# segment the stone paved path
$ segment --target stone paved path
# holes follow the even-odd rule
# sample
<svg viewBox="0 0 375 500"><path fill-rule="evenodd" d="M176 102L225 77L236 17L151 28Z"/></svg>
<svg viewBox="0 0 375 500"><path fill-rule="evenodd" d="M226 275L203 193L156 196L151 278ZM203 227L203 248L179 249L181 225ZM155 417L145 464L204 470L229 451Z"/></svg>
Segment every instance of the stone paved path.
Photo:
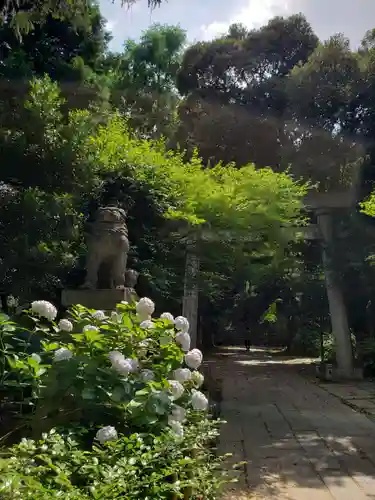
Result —
<svg viewBox="0 0 375 500"><path fill-rule="evenodd" d="M300 500L307 498L311 500L358 500L375 499L375 422L345 405L336 397L299 374L297 364L302 360L290 360L275 356L271 357L260 351L247 354L243 350L229 349L215 356L208 364L211 376L222 381L222 416L228 423L223 429L219 451L234 453L233 462L246 460L247 464L238 471L238 483L233 492L228 491L228 499Z"/></svg>

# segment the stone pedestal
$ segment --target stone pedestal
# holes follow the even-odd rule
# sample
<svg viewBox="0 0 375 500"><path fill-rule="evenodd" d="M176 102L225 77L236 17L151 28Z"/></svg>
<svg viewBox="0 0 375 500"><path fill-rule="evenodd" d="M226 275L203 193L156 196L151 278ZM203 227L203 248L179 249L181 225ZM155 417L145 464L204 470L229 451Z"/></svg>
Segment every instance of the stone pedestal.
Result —
<svg viewBox="0 0 375 500"><path fill-rule="evenodd" d="M68 307L79 304L91 309L95 309L111 311L115 309L116 305L122 301L126 301L130 303L133 303L139 299L134 289L135 288L125 288L123 289L66 289L62 291L62 302L63 306Z"/></svg>
<svg viewBox="0 0 375 500"><path fill-rule="evenodd" d="M352 371L349 375L345 372L340 371L337 366L329 363L321 363L316 366L316 375L320 380L325 381L339 382L346 381L359 381L364 379L363 368L359 367L354 367Z"/></svg>

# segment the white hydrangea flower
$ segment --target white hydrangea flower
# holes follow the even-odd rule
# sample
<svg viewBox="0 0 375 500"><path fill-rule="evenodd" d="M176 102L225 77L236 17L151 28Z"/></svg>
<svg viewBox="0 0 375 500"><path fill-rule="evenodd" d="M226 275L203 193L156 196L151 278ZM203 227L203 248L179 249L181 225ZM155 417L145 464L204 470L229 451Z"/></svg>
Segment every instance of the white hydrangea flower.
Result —
<svg viewBox="0 0 375 500"><path fill-rule="evenodd" d="M115 363L115 361L124 359L124 357L122 353L118 351L111 351L110 353L109 351L108 357L113 365L114 361Z"/></svg>
<svg viewBox="0 0 375 500"><path fill-rule="evenodd" d="M118 435L116 430L114 427L110 426L105 426L107 427L104 427L99 430L98 431L96 435L96 439L102 444L109 441L114 441L118 439Z"/></svg>
<svg viewBox="0 0 375 500"><path fill-rule="evenodd" d="M54 356L54 361L57 362L58 362L71 359L73 356L73 354L69 349L65 348L61 348L57 350L56 349Z"/></svg>
<svg viewBox="0 0 375 500"><path fill-rule="evenodd" d="M57 310L55 306L49 302L48 301L40 300L41 301L36 301L32 302L31 307L32 312L51 321L55 320L55 319L57 315Z"/></svg>
<svg viewBox="0 0 375 500"><path fill-rule="evenodd" d="M151 329L155 328L155 324L150 320L145 320L140 323L140 327L143 329Z"/></svg>
<svg viewBox="0 0 375 500"><path fill-rule="evenodd" d="M174 321L176 329L183 332L188 332L190 327L189 322L187 318L182 316L178 316Z"/></svg>
<svg viewBox="0 0 375 500"><path fill-rule="evenodd" d="M178 368L180 369L176 369L173 373L174 379L183 384L191 379L192 375L191 371L187 368Z"/></svg>
<svg viewBox="0 0 375 500"><path fill-rule="evenodd" d="M129 360L119 358L115 360L112 364L112 368L116 371L122 376L126 376L132 371L133 367Z"/></svg>
<svg viewBox="0 0 375 500"><path fill-rule="evenodd" d="M148 382L154 380L155 376L153 371L149 369L143 369L140 373L140 377L143 382Z"/></svg>
<svg viewBox="0 0 375 500"><path fill-rule="evenodd" d="M127 358L126 361L128 361L131 367L131 368L130 372L133 373L139 370L139 361L137 359L133 358Z"/></svg>
<svg viewBox="0 0 375 500"><path fill-rule="evenodd" d="M151 319L151 315L147 314L144 314L136 313L136 320L140 323L142 323L144 321L150 321Z"/></svg>
<svg viewBox="0 0 375 500"><path fill-rule="evenodd" d="M174 318L172 314L168 312L165 312L161 314L160 318L163 319L167 320L171 322L174 322Z"/></svg>
<svg viewBox="0 0 375 500"><path fill-rule="evenodd" d="M146 297L143 297L137 302L136 307L136 312L142 316L147 315L151 316L155 310L155 306L154 302L150 299Z"/></svg>
<svg viewBox="0 0 375 500"><path fill-rule="evenodd" d="M99 331L99 328L93 325L87 325L83 327L83 332L90 331Z"/></svg>
<svg viewBox="0 0 375 500"><path fill-rule="evenodd" d="M99 321L103 321L106 318L105 313L101 310L97 310L93 315L94 318Z"/></svg>
<svg viewBox="0 0 375 500"><path fill-rule="evenodd" d="M203 356L201 351L198 349L193 349L186 354L184 358L186 363L189 368L193 369L197 369L201 364L203 360Z"/></svg>
<svg viewBox="0 0 375 500"><path fill-rule="evenodd" d="M173 405L171 413L171 415L169 415L168 419L171 420L179 422L184 422L186 419L186 410L180 406L176 405Z"/></svg>
<svg viewBox="0 0 375 500"><path fill-rule="evenodd" d="M190 335L186 332L179 332L176 336L176 342L179 346L180 344L181 349L185 352L189 351L190 347L191 341Z"/></svg>
<svg viewBox="0 0 375 500"><path fill-rule="evenodd" d="M30 357L38 363L41 363L41 357L36 353L32 353Z"/></svg>
<svg viewBox="0 0 375 500"><path fill-rule="evenodd" d="M183 438L184 434L184 432L182 424L179 422L171 420L168 421L170 422L168 422L172 432L179 438Z"/></svg>
<svg viewBox="0 0 375 500"><path fill-rule="evenodd" d="M111 320L115 322L120 322L122 318L122 315L119 313L115 311L112 311L111 314Z"/></svg>
<svg viewBox="0 0 375 500"><path fill-rule="evenodd" d="M194 371L192 374L192 379L196 387L200 388L203 384L204 382L204 378L203 374L197 371Z"/></svg>
<svg viewBox="0 0 375 500"><path fill-rule="evenodd" d="M170 344L172 341L172 340L171 336L167 335L168 334L164 334L160 336L159 341L161 346L165 346Z"/></svg>
<svg viewBox="0 0 375 500"><path fill-rule="evenodd" d="M169 384L169 391L172 397L172 400L176 400L180 398L183 394L184 392L184 388L182 384L179 381L175 380L168 380Z"/></svg>
<svg viewBox="0 0 375 500"><path fill-rule="evenodd" d="M70 332L73 330L73 326L72 322L67 319L61 319L58 324L59 329L62 331Z"/></svg>
<svg viewBox="0 0 375 500"><path fill-rule="evenodd" d="M200 411L204 411L207 410L208 406L208 400L204 394L202 392L194 390L192 394L191 401L194 410Z"/></svg>
<svg viewBox="0 0 375 500"><path fill-rule="evenodd" d="M129 302L124 300L125 301L121 301L121 304L127 306L125 305L129 305Z"/></svg>
<svg viewBox="0 0 375 500"><path fill-rule="evenodd" d="M122 353L118 351L111 351L108 356L112 364L112 368L122 375L128 375L129 373L133 373L139 370L139 361L134 358L127 358L126 360Z"/></svg>

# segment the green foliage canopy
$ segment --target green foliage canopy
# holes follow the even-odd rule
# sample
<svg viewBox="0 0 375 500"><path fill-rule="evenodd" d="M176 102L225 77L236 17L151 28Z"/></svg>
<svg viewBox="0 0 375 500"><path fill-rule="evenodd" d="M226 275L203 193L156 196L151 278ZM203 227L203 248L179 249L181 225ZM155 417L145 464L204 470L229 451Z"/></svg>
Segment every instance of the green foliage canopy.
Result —
<svg viewBox="0 0 375 500"><path fill-rule="evenodd" d="M5 186L12 190L11 199L2 213L3 221L2 225L4 244L1 264L10 283L14 274L25 275L27 263L27 273L40 277L48 255L52 267L60 268L63 261L71 264L77 256L77 249L82 243L82 225L91 198L99 200L109 176L129 178L138 190L144 190L152 199L157 212L169 219L173 219L179 228L197 226L217 238L216 247L222 243L242 253L249 239L256 245L255 252L267 251L273 256L282 254L291 237L286 228L302 224L300 209L307 186L296 182L286 173L275 173L268 169L257 170L251 163L239 170L233 165L218 165L212 169L205 168L197 153L187 162L183 153L168 151L163 140L147 140L136 137L129 128L126 120L117 113L104 115L94 110L72 110L66 116L58 86L47 77L32 83L30 98L20 116L11 129L3 127L0 137L4 153L3 176ZM22 230L12 224L17 211L22 213ZM134 219L141 218L142 214L133 214Z"/></svg>

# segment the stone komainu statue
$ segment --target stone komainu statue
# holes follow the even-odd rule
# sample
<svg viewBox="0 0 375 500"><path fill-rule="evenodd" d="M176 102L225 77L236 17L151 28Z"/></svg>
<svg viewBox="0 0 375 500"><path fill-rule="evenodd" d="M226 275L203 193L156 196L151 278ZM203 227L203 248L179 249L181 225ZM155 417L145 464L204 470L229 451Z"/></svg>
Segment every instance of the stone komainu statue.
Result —
<svg viewBox="0 0 375 500"><path fill-rule="evenodd" d="M95 220L91 225L91 230L87 240L88 246L88 251L86 267L87 274L83 288L98 288L102 289L111 288L123 288L125 284L126 267L129 248L128 232L126 222L126 214L124 210L113 206L99 207Z"/></svg>

